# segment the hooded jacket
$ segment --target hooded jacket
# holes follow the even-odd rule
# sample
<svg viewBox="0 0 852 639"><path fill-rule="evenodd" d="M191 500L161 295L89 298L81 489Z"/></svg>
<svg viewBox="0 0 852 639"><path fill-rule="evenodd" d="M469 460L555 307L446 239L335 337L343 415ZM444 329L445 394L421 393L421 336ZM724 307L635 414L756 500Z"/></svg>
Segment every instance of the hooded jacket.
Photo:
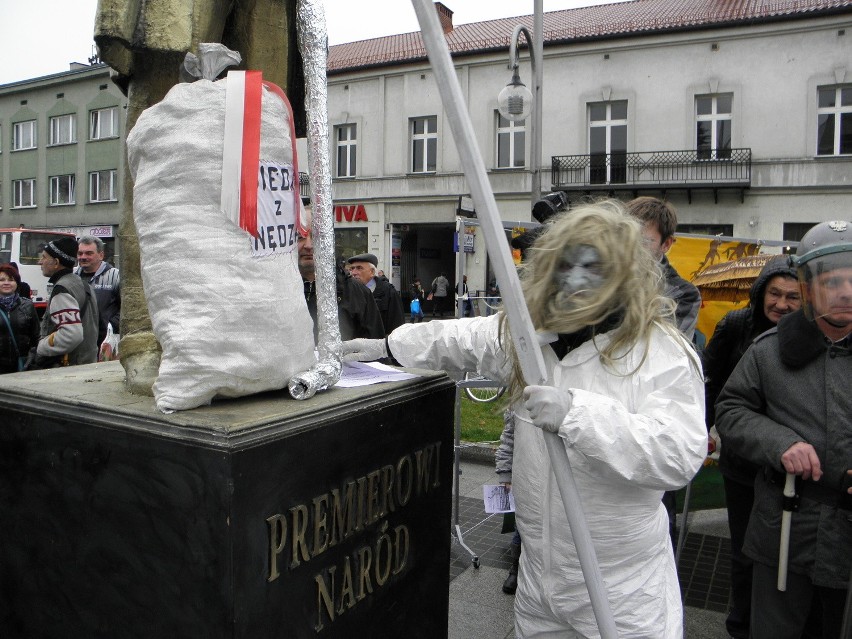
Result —
<svg viewBox="0 0 852 639"><path fill-rule="evenodd" d="M849 391L852 374L851 338L847 337L840 343L831 344L814 323L800 310L782 318L777 327L760 336L742 358L724 388L717 403L717 427L724 440L748 460L765 468L754 480L755 500L743 548L749 557L770 567L778 564L784 478L781 455L796 442L807 442L814 447L824 473L819 482L797 481L800 498L798 510L792 514L788 570L809 577L815 586L847 588L852 560L852 513L845 489L846 473L852 459L852 395Z"/></svg>
<svg viewBox="0 0 852 639"><path fill-rule="evenodd" d="M752 285L749 295L749 305L745 308L728 312L717 325L712 338L702 353L703 367L705 376L706 406L705 420L708 430L715 424L716 418L715 404L725 384L742 356L757 337L775 326L764 314L764 294L769 281L779 275L797 279L796 270L789 264L787 256L777 256L766 264ZM720 471L730 479L751 485L759 467L731 452L731 447L723 446L720 455Z"/></svg>
<svg viewBox="0 0 852 639"><path fill-rule="evenodd" d="M668 517L660 499L664 491L684 487L701 467L706 451L706 433L703 423L703 390L697 361L686 341L655 327L651 334L647 358L643 347L634 347L617 360L614 372L601 365L598 351L610 337L606 333L584 343L560 358L551 347L543 350L550 385L573 392L573 405L559 431L570 462L620 636L682 639L682 604L668 531ZM561 497L551 467L543 436L522 406L516 406L512 487L516 502L516 523L524 543L515 607L517 628L522 637L539 630L541 616L567 629L572 628L583 637L597 637L597 627ZM402 326L388 337L389 353L406 366L457 371L473 371L506 384L512 371L498 338L499 315Z"/></svg>

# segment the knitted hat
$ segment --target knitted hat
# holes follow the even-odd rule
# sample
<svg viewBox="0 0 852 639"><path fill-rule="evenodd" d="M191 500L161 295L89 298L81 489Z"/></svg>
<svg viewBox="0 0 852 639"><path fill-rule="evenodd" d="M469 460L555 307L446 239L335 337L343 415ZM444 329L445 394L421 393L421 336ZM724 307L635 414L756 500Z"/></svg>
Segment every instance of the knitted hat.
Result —
<svg viewBox="0 0 852 639"><path fill-rule="evenodd" d="M16 269L9 264L0 265L0 273L3 273L12 278L16 283L20 287L21 283L20 275L17 269Z"/></svg>
<svg viewBox="0 0 852 639"><path fill-rule="evenodd" d="M45 246L43 250L53 257L57 259L63 266L71 268L76 264L76 258L78 247L78 242L74 237L69 236L48 242Z"/></svg>

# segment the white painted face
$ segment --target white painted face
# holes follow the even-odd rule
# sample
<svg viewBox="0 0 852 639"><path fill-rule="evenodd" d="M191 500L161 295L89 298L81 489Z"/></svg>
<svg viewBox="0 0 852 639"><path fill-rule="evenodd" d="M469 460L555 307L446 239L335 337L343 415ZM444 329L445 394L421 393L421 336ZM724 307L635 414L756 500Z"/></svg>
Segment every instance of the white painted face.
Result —
<svg viewBox="0 0 852 639"><path fill-rule="evenodd" d="M599 252L591 245L576 245L567 247L564 251L560 262L554 275L554 279L560 297L568 298L597 291L604 283L604 271Z"/></svg>

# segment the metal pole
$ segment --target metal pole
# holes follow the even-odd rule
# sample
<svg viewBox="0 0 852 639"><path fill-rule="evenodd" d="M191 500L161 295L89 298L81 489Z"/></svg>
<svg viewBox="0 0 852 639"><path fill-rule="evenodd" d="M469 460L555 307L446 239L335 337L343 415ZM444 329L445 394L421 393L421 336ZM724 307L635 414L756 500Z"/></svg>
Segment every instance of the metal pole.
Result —
<svg viewBox="0 0 852 639"><path fill-rule="evenodd" d="M480 557L464 542L463 533L460 524L460 480L462 472L460 468L461 433L461 387L458 385L462 382L457 382L455 392L454 419L454 499L453 530L457 541L462 548L467 552L471 559L472 564L477 570L480 566Z"/></svg>
<svg viewBox="0 0 852 639"><path fill-rule="evenodd" d="M534 0L534 13L533 42L531 47L532 69L534 77L534 87L533 120L531 128L531 150L530 167L532 180L531 197L531 206L535 204L541 197L542 187L541 162L543 126L542 121L543 115L542 92L543 70L543 0Z"/></svg>
<svg viewBox="0 0 852 639"><path fill-rule="evenodd" d="M457 248L456 298L456 317L460 318L464 317L464 308L463 293L464 287L465 263L466 255L464 251L464 239L466 228L465 221L460 217L456 217L456 224Z"/></svg>
<svg viewBox="0 0 852 639"><path fill-rule="evenodd" d="M473 132L473 128L444 36L431 0L412 0L442 100L476 208L488 251L505 301L504 308L508 317L513 342L527 383L538 384L546 382L547 376L543 356L537 341L534 327L523 297L519 279L507 247L498 209ZM583 574L602 639L617 639L617 634L602 578L563 441L556 435L544 433L551 459L551 464L558 483Z"/></svg>
<svg viewBox="0 0 852 639"><path fill-rule="evenodd" d="M688 530L688 522L689 508L692 486L692 480L686 487L686 488L682 513L682 519L675 552L675 562L677 568L678 566Z"/></svg>

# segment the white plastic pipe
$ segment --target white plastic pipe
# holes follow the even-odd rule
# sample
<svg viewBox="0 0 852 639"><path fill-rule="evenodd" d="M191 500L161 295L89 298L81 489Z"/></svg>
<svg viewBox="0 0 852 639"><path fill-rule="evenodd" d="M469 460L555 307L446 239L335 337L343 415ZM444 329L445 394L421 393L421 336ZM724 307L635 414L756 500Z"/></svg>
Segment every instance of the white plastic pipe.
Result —
<svg viewBox="0 0 852 639"><path fill-rule="evenodd" d="M519 279L507 247L501 220L481 155L473 135L473 128L437 14L431 0L412 0L429 58L468 183L495 273L503 298L513 341L527 384L541 384L546 382L547 376L543 357L535 335L535 330L524 300ZM558 435L545 432L544 436L560 492L597 623L602 639L617 639L616 627L577 490L564 445Z"/></svg>
<svg viewBox="0 0 852 639"><path fill-rule="evenodd" d="M777 589L782 592L786 591L786 585L788 566L789 546L792 510L784 508L782 512L781 531L779 550L779 559L778 568ZM792 473L787 473L783 493L787 499L795 497L795 483L796 475Z"/></svg>

